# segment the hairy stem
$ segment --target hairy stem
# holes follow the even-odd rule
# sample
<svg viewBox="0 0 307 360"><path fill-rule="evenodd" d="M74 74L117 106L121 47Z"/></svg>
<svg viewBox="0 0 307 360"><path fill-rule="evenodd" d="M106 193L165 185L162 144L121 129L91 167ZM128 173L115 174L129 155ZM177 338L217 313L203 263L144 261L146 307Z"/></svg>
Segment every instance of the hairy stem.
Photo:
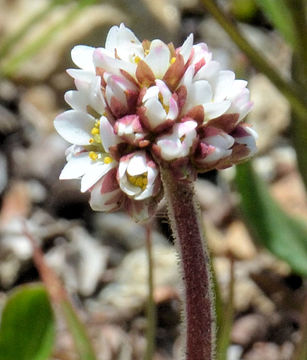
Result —
<svg viewBox="0 0 307 360"><path fill-rule="evenodd" d="M179 254L183 280L184 322L183 334L185 341L185 360L212 360L214 355L215 337L215 319L213 305L213 297L210 272L210 261L203 234L200 217L200 210L195 197L193 183L185 181L178 181L170 170L163 168L161 169L165 192L168 204L168 211L176 247Z"/></svg>

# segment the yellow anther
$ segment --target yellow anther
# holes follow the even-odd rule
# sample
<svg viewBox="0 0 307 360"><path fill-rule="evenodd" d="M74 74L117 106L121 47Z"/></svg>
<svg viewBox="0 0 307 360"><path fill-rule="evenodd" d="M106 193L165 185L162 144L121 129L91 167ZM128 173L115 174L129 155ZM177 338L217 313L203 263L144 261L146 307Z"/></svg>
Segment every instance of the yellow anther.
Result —
<svg viewBox="0 0 307 360"><path fill-rule="evenodd" d="M134 176L127 174L127 177L130 183L135 186L140 188L144 191L148 183L147 174L148 173L144 173L144 174L136 176Z"/></svg>
<svg viewBox="0 0 307 360"><path fill-rule="evenodd" d="M172 64L176 61L176 57L172 57L170 60L171 65Z"/></svg>
<svg viewBox="0 0 307 360"><path fill-rule="evenodd" d="M181 144L183 141L184 141L186 136L184 135L180 137Z"/></svg>
<svg viewBox="0 0 307 360"><path fill-rule="evenodd" d="M92 135L96 135L99 134L99 129L97 127L93 127L95 128L92 128L91 133Z"/></svg>
<svg viewBox="0 0 307 360"><path fill-rule="evenodd" d="M99 128L100 126L100 120L96 120L95 125L96 128Z"/></svg>
<svg viewBox="0 0 307 360"><path fill-rule="evenodd" d="M158 98L163 107L167 114L168 114L169 110L169 106L164 103L164 101L163 97L161 93L159 93Z"/></svg>
<svg viewBox="0 0 307 360"><path fill-rule="evenodd" d="M94 143L94 139L92 138L90 138L89 141L90 144L93 144Z"/></svg>
<svg viewBox="0 0 307 360"><path fill-rule="evenodd" d="M139 56L135 56L134 58L134 62L137 64L140 62L141 58Z"/></svg>
<svg viewBox="0 0 307 360"><path fill-rule="evenodd" d="M149 49L145 49L144 52L146 57L149 53L151 51Z"/></svg>
<svg viewBox="0 0 307 360"><path fill-rule="evenodd" d="M89 152L89 156L93 161L94 159L94 161L98 159L98 154L96 152L92 151Z"/></svg>
<svg viewBox="0 0 307 360"><path fill-rule="evenodd" d="M103 160L105 164L110 164L113 160L111 157L107 156L103 159Z"/></svg>

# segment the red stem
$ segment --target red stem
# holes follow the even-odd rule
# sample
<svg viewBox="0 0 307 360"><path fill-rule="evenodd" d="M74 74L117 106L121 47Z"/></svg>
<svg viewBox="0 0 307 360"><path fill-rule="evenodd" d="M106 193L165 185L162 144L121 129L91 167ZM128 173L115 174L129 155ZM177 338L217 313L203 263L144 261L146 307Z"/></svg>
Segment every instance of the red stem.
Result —
<svg viewBox="0 0 307 360"><path fill-rule="evenodd" d="M200 217L200 210L195 198L193 183L189 182L178 181L168 169L162 169L162 174L166 196L168 203L168 210L175 242L179 255L184 287L184 337L186 342L185 347L185 360L213 360L214 356L215 336L215 319L213 305L213 300L210 270L210 261L203 234Z"/></svg>

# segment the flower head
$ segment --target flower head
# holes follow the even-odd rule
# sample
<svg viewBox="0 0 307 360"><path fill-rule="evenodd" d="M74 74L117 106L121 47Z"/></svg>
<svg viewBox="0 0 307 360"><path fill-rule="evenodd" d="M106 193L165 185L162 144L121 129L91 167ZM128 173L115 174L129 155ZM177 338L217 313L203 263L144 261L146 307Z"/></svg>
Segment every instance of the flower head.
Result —
<svg viewBox="0 0 307 360"><path fill-rule="evenodd" d="M61 173L60 179L81 178L81 191L91 191L90 204L94 210L109 211L124 209L138 221L142 221L153 215L159 201L164 194L159 171L161 166L170 166L180 179L184 178L190 181L197 172L208 171L215 168L220 169L245 160L256 153L256 132L241 121L252 108L246 81L236 80L233 71L221 70L218 62L212 60L212 54L204 43L193 45L193 35L189 36L180 48L175 49L172 44L166 44L158 39L140 42L130 29L122 25L110 28L104 48L96 48L80 45L72 48L72 59L79 69L69 69L68 73L75 80L76 90L69 90L65 95L65 101L73 108L57 116L54 123L59 134L72 145L67 151L67 163Z"/></svg>

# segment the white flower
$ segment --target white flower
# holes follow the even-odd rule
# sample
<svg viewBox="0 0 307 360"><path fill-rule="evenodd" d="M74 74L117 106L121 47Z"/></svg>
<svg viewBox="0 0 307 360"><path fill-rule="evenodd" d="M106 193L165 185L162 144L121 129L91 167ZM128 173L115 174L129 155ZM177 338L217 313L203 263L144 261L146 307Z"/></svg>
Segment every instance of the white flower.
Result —
<svg viewBox="0 0 307 360"><path fill-rule="evenodd" d="M234 132L233 131L232 135L234 138L236 144L244 145L246 149L247 152L245 157L250 157L254 155L257 151L256 141L258 137L258 135L255 130L248 126L238 126Z"/></svg>
<svg viewBox="0 0 307 360"><path fill-rule="evenodd" d="M202 156L199 157L199 161L204 164L205 163L213 163L231 155L232 153L232 147L235 141L233 137L222 131L218 129L214 128L209 128L206 136L200 142L200 146L203 152Z"/></svg>
<svg viewBox="0 0 307 360"><path fill-rule="evenodd" d="M123 157L120 160L118 168L118 177L119 185L123 192L129 196L127 197L137 200L143 200L157 194L157 183L159 171L157 166L152 159L149 158L144 151L139 151L141 152L136 152Z"/></svg>
<svg viewBox="0 0 307 360"><path fill-rule="evenodd" d="M147 128L153 131L160 131L170 126L178 116L179 112L178 106L175 94L172 93L164 82L160 80L155 80L156 85L148 88L145 93L142 100L143 108L140 109L140 113L142 117L142 121Z"/></svg>
<svg viewBox="0 0 307 360"><path fill-rule="evenodd" d="M170 134L163 135L157 138L156 143L159 154L163 160L169 161L188 156L191 148L195 139L197 134L196 131L197 123L194 121L186 121L184 122L175 124L172 128Z"/></svg>
<svg viewBox="0 0 307 360"><path fill-rule="evenodd" d="M193 45L193 35L188 36L182 46L177 48L158 39L141 42L130 29L121 24L110 29L104 47L97 48L81 45L72 48L71 56L78 69L68 69L68 74L74 79L76 90L69 90L65 95L65 101L73 108L56 117L54 124L60 135L72 145L67 151L66 164L60 175L61 179L81 178L81 191L91 191L90 204L94 210L105 211L125 210L137 221L143 221L152 216L163 193L159 168L167 162L178 179L193 179L197 171L206 171L216 168L223 168L247 159L256 152L256 132L241 122L252 107L246 81L236 80L233 72L221 69L220 64L212 59L212 54L205 43Z"/></svg>

